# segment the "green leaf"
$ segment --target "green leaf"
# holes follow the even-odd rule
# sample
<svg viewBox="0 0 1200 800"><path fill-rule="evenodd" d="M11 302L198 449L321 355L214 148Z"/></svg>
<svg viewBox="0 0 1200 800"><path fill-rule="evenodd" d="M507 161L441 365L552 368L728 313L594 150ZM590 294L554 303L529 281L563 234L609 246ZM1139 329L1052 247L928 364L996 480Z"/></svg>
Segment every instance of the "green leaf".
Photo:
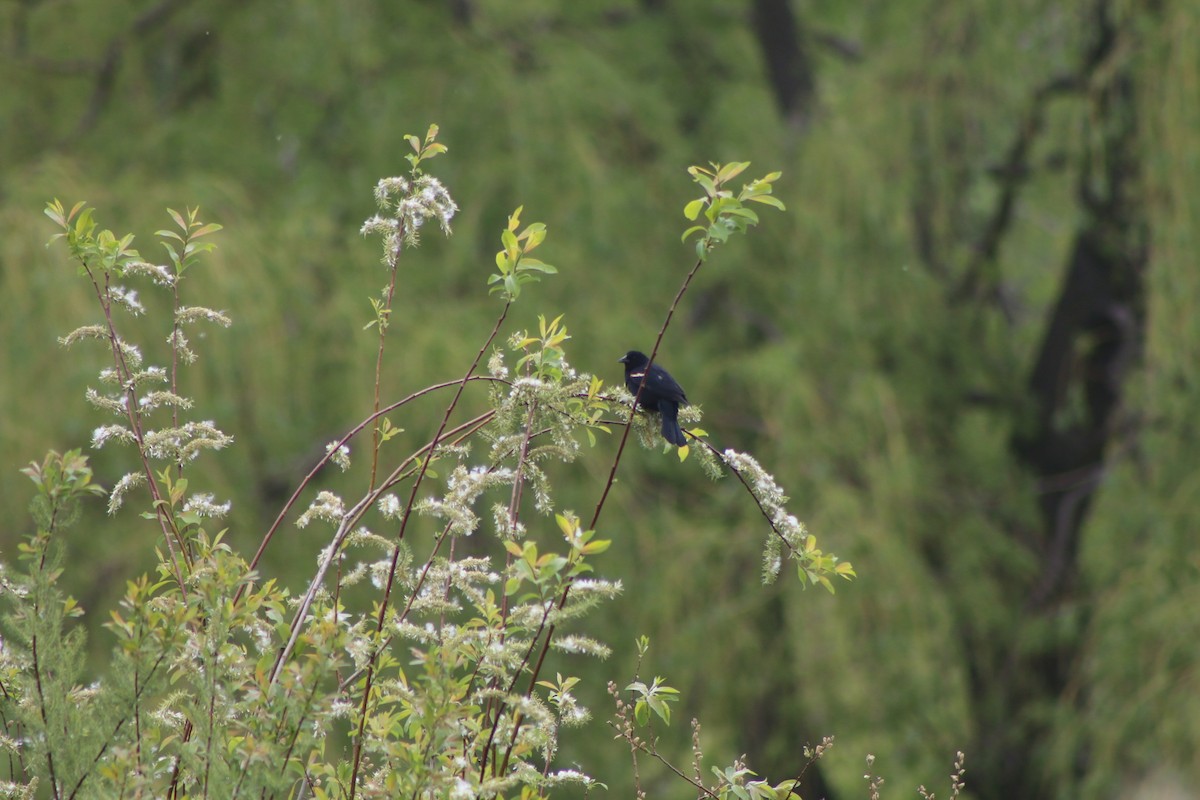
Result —
<svg viewBox="0 0 1200 800"><path fill-rule="evenodd" d="M94 227L94 223L92 221L93 209L89 208L85 208L75 221L74 231L77 236L86 237Z"/></svg>
<svg viewBox="0 0 1200 800"><path fill-rule="evenodd" d="M530 224L522 233L518 238L526 240L525 252L528 252L535 248L543 242L546 237L547 233L545 224L539 222Z"/></svg>
<svg viewBox="0 0 1200 800"><path fill-rule="evenodd" d="M192 512L185 513L181 513L177 517L178 520L188 526L199 527L202 525L202 519L199 515Z"/></svg>
<svg viewBox="0 0 1200 800"><path fill-rule="evenodd" d="M510 258L514 258L520 252L520 248L517 237L512 230L506 229L501 233L502 243Z"/></svg>
<svg viewBox="0 0 1200 800"><path fill-rule="evenodd" d="M557 269L553 266L545 263L537 259L525 257L519 261L519 268L526 270L533 270L544 273L551 274L557 274Z"/></svg>
<svg viewBox="0 0 1200 800"><path fill-rule="evenodd" d="M709 197L715 196L717 191L713 180L703 173L696 173L694 177L695 182L701 185L701 186Z"/></svg>
<svg viewBox="0 0 1200 800"><path fill-rule="evenodd" d="M759 219L757 214L751 210L743 207L739 207L735 208L730 208L725 211L726 214L737 215L745 218L756 224L758 223Z"/></svg>
<svg viewBox="0 0 1200 800"><path fill-rule="evenodd" d="M731 162L720 169L717 174L716 178L719 183L723 183L727 182L738 175L750 166L750 162Z"/></svg>
<svg viewBox="0 0 1200 800"><path fill-rule="evenodd" d="M217 232L223 229L222 225L215 223L208 223L190 234L190 238L193 239L199 238L208 234Z"/></svg>
<svg viewBox="0 0 1200 800"><path fill-rule="evenodd" d="M704 207L706 200L705 198L698 198L686 204L683 212L686 218L694 221Z"/></svg>
<svg viewBox="0 0 1200 800"><path fill-rule="evenodd" d="M508 254L505 250L501 250L496 253L495 261L501 275L504 276L508 275L512 268L512 262Z"/></svg>
<svg viewBox="0 0 1200 800"><path fill-rule="evenodd" d="M653 711L668 725L670 724L671 709L663 699L655 697L650 697L647 701Z"/></svg>
<svg viewBox="0 0 1200 800"><path fill-rule="evenodd" d="M595 540L587 544L582 548L581 552L586 555L593 555L602 553L608 550L611 546L612 540Z"/></svg>
<svg viewBox="0 0 1200 800"><path fill-rule="evenodd" d="M756 202L771 206L781 211L786 211L785 204L773 196L764 194L765 195L752 195L745 198L748 201Z"/></svg>
<svg viewBox="0 0 1200 800"><path fill-rule="evenodd" d="M48 204L43 213L53 221L60 227L67 227L67 222L64 210L60 202L56 199Z"/></svg>

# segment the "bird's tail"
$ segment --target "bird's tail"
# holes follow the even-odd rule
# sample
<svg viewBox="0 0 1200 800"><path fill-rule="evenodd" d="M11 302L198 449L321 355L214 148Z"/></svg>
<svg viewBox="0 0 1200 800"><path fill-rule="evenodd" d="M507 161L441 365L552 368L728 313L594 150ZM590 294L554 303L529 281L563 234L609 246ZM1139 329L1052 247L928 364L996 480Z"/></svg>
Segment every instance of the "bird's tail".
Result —
<svg viewBox="0 0 1200 800"><path fill-rule="evenodd" d="M678 409L671 404L663 403L662 415L662 427L661 432L664 439L677 447L681 447L686 445L686 437L679 424L677 419Z"/></svg>

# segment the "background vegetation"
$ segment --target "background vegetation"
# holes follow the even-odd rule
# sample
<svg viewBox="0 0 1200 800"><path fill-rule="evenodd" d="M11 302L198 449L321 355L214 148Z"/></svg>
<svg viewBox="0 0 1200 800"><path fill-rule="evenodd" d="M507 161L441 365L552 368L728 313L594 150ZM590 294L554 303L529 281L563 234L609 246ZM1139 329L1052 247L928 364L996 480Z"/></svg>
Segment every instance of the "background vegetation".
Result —
<svg viewBox="0 0 1200 800"><path fill-rule="evenodd" d="M663 345L661 357L703 410L713 441L754 452L792 492L794 508L824 544L853 561L861 578L834 597L759 583L760 527L730 480L714 484L651 450L632 453L602 534L635 556L605 569L631 589L594 619L615 651L610 663L585 666L579 694L599 713L607 677L632 672L638 632L653 640L654 667L684 692L678 719L702 716L708 753L748 754L751 767L779 778L795 770L802 746L834 733L839 743L810 773L804 796L861 796L864 752L893 789L935 781L960 749L968 753L968 789L976 797L1133 797L1139 792L1193 794L1200 748L1200 565L1195 534L1200 508L1196 230L1200 230L1200 10L1184 0L813 2L514 2L288 3L30 1L1 6L0 179L0 466L1 549L7 558L25 531L30 484L16 469L45 452L88 442L98 417L79 402L95 365L56 350L55 339L91 316L41 209L48 198L88 199L117 231L137 226L144 254L166 207L196 206L225 229L197 289L202 304L230 311L235 329L208 337L190 379L238 446L192 478L233 503L232 541L255 544L292 488L331 441L370 410L374 354L369 301L384 281L375 245L358 237L376 179L403 171L404 138L437 121L454 156L437 170L462 207L451 240L430 242L401 273L387 397L460 375L493 315L482 289L505 216L520 203L554 232L546 257L562 271L517 311L516 327L565 313L574 365L616 381L623 351L648 346L689 262L677 211L692 192L685 165L738 159L785 172L777 192L790 209L710 262ZM131 571L148 566L154 527L95 507L74 533L67 558L91 567L74 594L88 610L109 608ZM627 756L599 723L564 744L564 756L607 780ZM561 507L587 506L615 445L603 439L560 492ZM267 554L274 575L307 575L322 541L293 531L292 546ZM110 486L128 467L117 452L92 454L99 482Z"/></svg>

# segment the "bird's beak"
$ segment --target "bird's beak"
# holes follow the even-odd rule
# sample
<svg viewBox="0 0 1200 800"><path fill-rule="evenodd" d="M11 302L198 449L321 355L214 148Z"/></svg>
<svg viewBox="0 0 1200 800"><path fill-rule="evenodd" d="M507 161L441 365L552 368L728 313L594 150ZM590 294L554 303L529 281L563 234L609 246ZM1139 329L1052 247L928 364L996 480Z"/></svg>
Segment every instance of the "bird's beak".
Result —
<svg viewBox="0 0 1200 800"><path fill-rule="evenodd" d="M627 357L623 356L617 360L617 363L628 363L627 361Z"/></svg>

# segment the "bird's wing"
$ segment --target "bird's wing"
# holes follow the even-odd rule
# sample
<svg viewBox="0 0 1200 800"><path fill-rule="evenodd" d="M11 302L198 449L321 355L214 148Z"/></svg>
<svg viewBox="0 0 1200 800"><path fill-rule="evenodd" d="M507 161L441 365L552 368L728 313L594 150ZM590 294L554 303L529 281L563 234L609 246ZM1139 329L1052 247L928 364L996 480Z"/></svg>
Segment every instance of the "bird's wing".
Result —
<svg viewBox="0 0 1200 800"><path fill-rule="evenodd" d="M671 375L657 365L652 365L646 380L646 388L668 400L686 405L687 401L684 391Z"/></svg>

